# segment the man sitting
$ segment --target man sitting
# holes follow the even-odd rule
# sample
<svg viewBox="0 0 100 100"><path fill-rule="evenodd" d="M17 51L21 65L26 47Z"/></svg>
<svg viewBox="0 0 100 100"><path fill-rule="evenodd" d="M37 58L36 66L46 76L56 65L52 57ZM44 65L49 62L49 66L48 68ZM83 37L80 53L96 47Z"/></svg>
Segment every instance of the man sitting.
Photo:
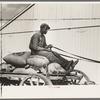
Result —
<svg viewBox="0 0 100 100"><path fill-rule="evenodd" d="M49 25L45 24L47 23L42 23L44 24L41 24L40 29L40 31L34 34L31 38L30 42L29 47L31 51L31 54L34 55L39 55L47 57L51 63L55 62L61 65L65 70L69 70L72 71L77 63L78 63L78 60L74 61L73 60L69 61L62 57L56 52L50 50L50 48L54 47L50 44L51 45L47 45L45 36L50 28Z"/></svg>

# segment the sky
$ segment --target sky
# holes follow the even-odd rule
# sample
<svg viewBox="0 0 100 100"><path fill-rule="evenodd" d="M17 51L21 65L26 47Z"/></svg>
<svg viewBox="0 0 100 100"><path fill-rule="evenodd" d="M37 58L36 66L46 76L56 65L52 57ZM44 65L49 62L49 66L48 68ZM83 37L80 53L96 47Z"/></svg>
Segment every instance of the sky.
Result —
<svg viewBox="0 0 100 100"><path fill-rule="evenodd" d="M0 9L1 7L0 12L1 12L0 14L0 18L1 20L1 16L3 20L2 24L3 24L8 21L10 20L8 19L11 19L17 14L29 5L30 4L3 4L2 2L2 7L0 3Z"/></svg>

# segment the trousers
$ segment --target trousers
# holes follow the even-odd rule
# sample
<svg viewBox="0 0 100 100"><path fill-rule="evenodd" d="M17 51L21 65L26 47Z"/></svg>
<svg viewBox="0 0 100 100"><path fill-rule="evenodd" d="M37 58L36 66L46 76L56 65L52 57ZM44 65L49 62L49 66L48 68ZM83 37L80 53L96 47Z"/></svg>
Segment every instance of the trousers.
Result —
<svg viewBox="0 0 100 100"><path fill-rule="evenodd" d="M62 57L56 52L52 51L54 52L44 51L40 51L36 54L43 56L44 56L49 59L50 62L53 63L55 62L59 64L65 69L65 68L69 63L71 61L69 61Z"/></svg>

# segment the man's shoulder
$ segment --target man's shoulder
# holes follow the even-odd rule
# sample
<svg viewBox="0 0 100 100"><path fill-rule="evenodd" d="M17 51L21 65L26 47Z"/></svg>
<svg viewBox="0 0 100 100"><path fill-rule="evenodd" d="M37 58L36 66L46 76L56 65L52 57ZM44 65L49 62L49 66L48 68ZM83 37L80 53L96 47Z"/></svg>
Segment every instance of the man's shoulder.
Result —
<svg viewBox="0 0 100 100"><path fill-rule="evenodd" d="M35 37L39 37L41 35L39 34L41 33L37 32L33 34L32 37L32 38Z"/></svg>
<svg viewBox="0 0 100 100"><path fill-rule="evenodd" d="M38 36L42 35L38 32L37 31L34 35L33 33L33 36Z"/></svg>

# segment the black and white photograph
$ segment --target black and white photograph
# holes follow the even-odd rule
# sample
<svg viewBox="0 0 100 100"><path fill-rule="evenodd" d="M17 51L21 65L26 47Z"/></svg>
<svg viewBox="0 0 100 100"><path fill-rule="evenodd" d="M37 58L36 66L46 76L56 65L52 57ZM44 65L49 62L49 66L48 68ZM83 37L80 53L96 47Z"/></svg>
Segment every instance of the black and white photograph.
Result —
<svg viewBox="0 0 100 100"><path fill-rule="evenodd" d="M21 97L42 98L46 97L47 98L53 97L56 98L76 98L81 97L85 98L92 97L100 97L100 38L100 2L0 2L0 97L9 98L15 97L17 98Z"/></svg>

